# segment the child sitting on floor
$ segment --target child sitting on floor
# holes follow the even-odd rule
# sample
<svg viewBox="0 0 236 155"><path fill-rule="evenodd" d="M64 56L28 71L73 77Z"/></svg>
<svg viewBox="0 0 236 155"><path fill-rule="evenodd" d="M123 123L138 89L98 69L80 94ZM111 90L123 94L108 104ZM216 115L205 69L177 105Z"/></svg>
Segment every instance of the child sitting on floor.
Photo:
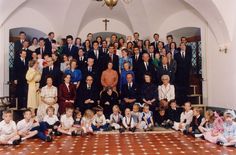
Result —
<svg viewBox="0 0 236 155"><path fill-rule="evenodd" d="M149 105L147 104L145 104L143 108L143 112L141 114L141 129L143 129L145 131L152 131L154 127L153 115L152 111L149 110Z"/></svg>
<svg viewBox="0 0 236 155"><path fill-rule="evenodd" d="M0 144L5 144L16 145L20 144L21 140L19 135L17 133L17 129L16 124L12 119L12 112L7 110L8 111L3 111L3 115L2 116L3 120L0 123Z"/></svg>
<svg viewBox="0 0 236 155"><path fill-rule="evenodd" d="M118 130L120 129L122 125L122 121L123 117L120 113L120 110L118 105L114 105L112 109L113 111L113 112L110 116L110 125L113 130Z"/></svg>
<svg viewBox="0 0 236 155"><path fill-rule="evenodd" d="M193 109L193 119L191 123L189 123L191 124L186 126L186 130L184 130L184 134L193 134L191 135L195 136L195 134L199 134L202 132L199 129L200 124L204 121L204 119L202 115L201 116L202 108L197 107Z"/></svg>
<svg viewBox="0 0 236 155"><path fill-rule="evenodd" d="M236 117L235 112L232 110L227 110L224 114L224 120L223 129L224 129L222 134L218 137L217 141L217 145L218 144L225 146L235 146L236 148L236 123L233 121Z"/></svg>
<svg viewBox="0 0 236 155"><path fill-rule="evenodd" d="M215 115L213 111L211 110L207 110L205 114L205 118L202 122L198 128L201 133L199 134L195 134L195 137L203 137L204 133L212 130L213 128L213 124L215 119Z"/></svg>
<svg viewBox="0 0 236 155"><path fill-rule="evenodd" d="M82 115L80 111L78 110L76 110L75 113L75 117L74 121L75 119L74 124L73 126L78 129L77 130L77 131L82 133L80 134L83 135L84 135L84 132L81 125L82 117Z"/></svg>
<svg viewBox="0 0 236 155"><path fill-rule="evenodd" d="M181 109L183 108L178 108L176 102L176 100L171 100L169 103L170 106L169 107L167 110L167 121L164 122L163 126L166 128L172 128L174 124L174 122L180 122L180 116L183 110Z"/></svg>
<svg viewBox="0 0 236 155"><path fill-rule="evenodd" d="M157 117L156 115L156 120L157 126L166 127L166 123L168 118L167 117L166 111L165 107L160 107L158 110Z"/></svg>
<svg viewBox="0 0 236 155"><path fill-rule="evenodd" d="M25 110L23 116L24 114L24 119L18 122L17 125L18 134L23 138L20 139L25 140L29 138L33 138L32 137L36 136L45 141L49 142L53 141L52 140L51 136L47 136L45 133L45 129L40 127L40 124L33 118L32 117L32 111L30 109L26 109L28 110Z"/></svg>
<svg viewBox="0 0 236 155"><path fill-rule="evenodd" d="M104 131L105 129L105 132L108 128L108 125L106 121L105 115L103 113L103 108L99 106L95 108L96 112L96 114L95 114L93 119L92 126L93 131Z"/></svg>
<svg viewBox="0 0 236 155"><path fill-rule="evenodd" d="M50 135L52 134L56 136L62 135L61 134L58 130L59 125L60 127L60 122L57 116L54 114L55 108L51 106L49 106L46 110L46 114L43 119L43 122L48 130L48 134Z"/></svg>
<svg viewBox="0 0 236 155"><path fill-rule="evenodd" d="M89 109L87 109L84 114L82 119L81 124L83 131L85 134L93 134L92 124L94 115L93 111Z"/></svg>
<svg viewBox="0 0 236 155"><path fill-rule="evenodd" d="M203 133L204 137L204 139L212 143L217 143L217 140L219 136L220 136L224 129L223 126L224 122L223 117L222 115L224 114L221 115L216 112L214 112L215 119L213 123L213 128L209 131Z"/></svg>
<svg viewBox="0 0 236 155"><path fill-rule="evenodd" d="M73 111L74 111L72 107L67 107L66 109L66 113L62 115L61 116L60 122L61 124L58 129L58 131L62 133L68 135L75 136L79 133L77 133L77 129L74 127L73 126L74 122L73 115Z"/></svg>
<svg viewBox="0 0 236 155"><path fill-rule="evenodd" d="M130 131L135 132L136 129L134 120L131 115L131 112L129 108L126 108L125 111L125 118L124 116L122 122L123 128L120 129L120 133L124 132L126 129L126 131Z"/></svg>
<svg viewBox="0 0 236 155"><path fill-rule="evenodd" d="M192 123L193 115L193 111L191 109L191 104L190 102L186 102L184 105L184 112L182 112L180 118L180 122L174 122L174 124L173 129L183 131L186 129L186 125L190 125L191 121Z"/></svg>
<svg viewBox="0 0 236 155"><path fill-rule="evenodd" d="M139 111L140 107L138 104L134 104L133 107L133 112L132 110L131 115L134 120L135 126L136 128L140 128L141 118L141 112Z"/></svg>

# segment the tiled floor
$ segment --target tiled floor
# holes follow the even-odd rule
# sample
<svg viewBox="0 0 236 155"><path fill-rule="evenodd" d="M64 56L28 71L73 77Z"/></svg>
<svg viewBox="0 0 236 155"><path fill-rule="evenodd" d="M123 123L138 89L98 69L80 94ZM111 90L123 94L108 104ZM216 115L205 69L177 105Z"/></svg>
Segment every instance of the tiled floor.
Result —
<svg viewBox="0 0 236 155"><path fill-rule="evenodd" d="M37 154L44 155L42 154L53 155L59 154L66 155L72 154L81 155L85 154L88 155L114 155L112 154L121 155L143 155L148 154L152 155L156 154L160 154L167 155L165 154L182 155L184 154L189 155L230 155L236 155L236 148L230 147L229 148L225 147L218 146L207 142L201 139L196 139L192 137L188 137L177 132L159 132L149 133L142 132L138 133L127 133L123 134L115 133L108 133L96 134L83 137L73 137L67 136L55 137L53 143L44 142L37 139L32 139L25 141L19 146L0 146L0 155L7 154L15 154L20 155L33 154Z"/></svg>

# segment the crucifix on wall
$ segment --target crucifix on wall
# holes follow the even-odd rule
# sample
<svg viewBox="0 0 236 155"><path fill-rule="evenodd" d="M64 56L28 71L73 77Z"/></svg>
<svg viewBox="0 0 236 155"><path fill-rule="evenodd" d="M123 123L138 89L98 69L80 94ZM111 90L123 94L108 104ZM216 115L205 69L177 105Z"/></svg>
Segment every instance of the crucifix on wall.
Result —
<svg viewBox="0 0 236 155"><path fill-rule="evenodd" d="M105 23L105 31L107 31L107 23L111 21L107 19L101 21Z"/></svg>

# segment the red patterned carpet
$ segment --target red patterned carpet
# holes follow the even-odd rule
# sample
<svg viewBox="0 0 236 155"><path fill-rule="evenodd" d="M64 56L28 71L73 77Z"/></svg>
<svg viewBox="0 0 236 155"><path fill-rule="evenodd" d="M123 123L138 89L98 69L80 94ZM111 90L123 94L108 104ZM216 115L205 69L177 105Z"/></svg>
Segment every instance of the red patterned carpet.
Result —
<svg viewBox="0 0 236 155"><path fill-rule="evenodd" d="M139 133L126 133L122 134L116 133L108 133L96 134L83 137L73 137L67 136L55 137L53 142L49 143L36 139L32 139L25 141L19 146L0 146L0 155L8 154L24 155L31 154L41 154L54 155L58 154L65 155L73 154L80 155L114 155L112 154L121 155L143 155L148 154L152 155L157 154L164 154L184 155L182 154L191 155L206 155L236 155L236 148L230 147L229 148L225 147L218 146L207 142L201 139L196 139L192 137L188 137L177 132L161 133L156 132L150 133L141 132Z"/></svg>

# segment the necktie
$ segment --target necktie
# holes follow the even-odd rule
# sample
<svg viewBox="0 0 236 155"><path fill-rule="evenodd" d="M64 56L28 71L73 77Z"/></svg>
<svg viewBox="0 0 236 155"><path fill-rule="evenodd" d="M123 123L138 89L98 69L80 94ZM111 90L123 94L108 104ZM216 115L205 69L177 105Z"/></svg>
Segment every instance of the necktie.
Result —
<svg viewBox="0 0 236 155"><path fill-rule="evenodd" d="M95 55L98 60L98 51L96 49L95 54Z"/></svg>
<svg viewBox="0 0 236 155"><path fill-rule="evenodd" d="M71 52L72 46L72 45L69 45L69 49Z"/></svg>
<svg viewBox="0 0 236 155"><path fill-rule="evenodd" d="M135 58L136 62L138 60L138 56L136 54Z"/></svg>
<svg viewBox="0 0 236 155"><path fill-rule="evenodd" d="M182 57L184 60L185 57L184 52L182 52Z"/></svg>
<svg viewBox="0 0 236 155"><path fill-rule="evenodd" d="M92 72L92 68L90 66L89 68L89 72Z"/></svg>
<svg viewBox="0 0 236 155"><path fill-rule="evenodd" d="M148 64L149 63L145 62L145 67L147 71L148 69Z"/></svg>
<svg viewBox="0 0 236 155"><path fill-rule="evenodd" d="M168 66L164 65L164 70L167 71L167 67Z"/></svg>
<svg viewBox="0 0 236 155"><path fill-rule="evenodd" d="M82 61L82 57L80 57L80 61Z"/></svg>
<svg viewBox="0 0 236 155"><path fill-rule="evenodd" d="M131 84L129 82L128 84L128 88L130 91L131 87Z"/></svg>
<svg viewBox="0 0 236 155"><path fill-rule="evenodd" d="M24 64L25 66L25 60L23 58L22 61Z"/></svg>

